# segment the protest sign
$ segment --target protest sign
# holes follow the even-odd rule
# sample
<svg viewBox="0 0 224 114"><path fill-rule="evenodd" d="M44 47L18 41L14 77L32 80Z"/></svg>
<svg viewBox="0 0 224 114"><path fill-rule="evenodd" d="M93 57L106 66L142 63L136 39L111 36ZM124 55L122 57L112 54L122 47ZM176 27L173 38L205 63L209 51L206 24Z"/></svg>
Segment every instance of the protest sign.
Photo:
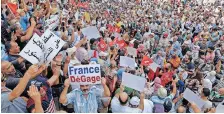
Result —
<svg viewBox="0 0 224 114"><path fill-rule="evenodd" d="M120 66L128 67L133 68L137 67L136 66L135 64L135 60L136 59L132 58L125 56L120 56Z"/></svg>
<svg viewBox="0 0 224 114"><path fill-rule="evenodd" d="M56 28L59 24L60 22L59 21L59 17L60 19L59 15L55 15L51 18L46 20L45 23L45 28L48 29L52 30Z"/></svg>
<svg viewBox="0 0 224 114"><path fill-rule="evenodd" d="M63 9L62 14L63 17L67 17L69 15L69 11L65 9Z"/></svg>
<svg viewBox="0 0 224 114"><path fill-rule="evenodd" d="M159 65L154 62L150 64L149 66L155 73L157 69L159 67L161 67Z"/></svg>
<svg viewBox="0 0 224 114"><path fill-rule="evenodd" d="M77 22L79 18L79 12L78 10L75 14L75 18Z"/></svg>
<svg viewBox="0 0 224 114"><path fill-rule="evenodd" d="M41 37L42 41L43 40L45 48L44 55L44 62L48 64L56 55L60 50L65 43L64 41L48 29L49 30L46 30L44 34Z"/></svg>
<svg viewBox="0 0 224 114"><path fill-rule="evenodd" d="M198 107L199 108L201 109L202 107L205 103L201 98L192 91L191 90L187 88L184 92L183 95L183 97L191 103L194 102Z"/></svg>
<svg viewBox="0 0 224 114"><path fill-rule="evenodd" d="M84 28L80 31L82 31L83 35L87 37L88 39L92 39L92 38L96 39L100 37L101 37L99 32L97 28L98 27L92 26Z"/></svg>
<svg viewBox="0 0 224 114"><path fill-rule="evenodd" d="M41 62L41 58L43 57L43 53L42 50L44 50L44 43L36 33L35 33L28 43L27 44L19 54L20 56L24 58L28 61L33 64L37 64L37 63Z"/></svg>
<svg viewBox="0 0 224 114"><path fill-rule="evenodd" d="M100 84L101 82L101 74L100 65L98 64L92 64L90 65L73 66L68 66L69 80L70 78L71 85L75 85L80 84L80 85L84 84L82 85L91 84Z"/></svg>
<svg viewBox="0 0 224 114"><path fill-rule="evenodd" d="M143 77L138 76L123 72L122 75L122 84L125 86L136 90L142 92L144 89L146 81L147 80Z"/></svg>
<svg viewBox="0 0 224 114"><path fill-rule="evenodd" d="M127 51L129 55L131 55L135 57L137 57L137 50L135 48L131 47L127 47Z"/></svg>
<svg viewBox="0 0 224 114"><path fill-rule="evenodd" d="M38 35L34 34L30 41L28 43L20 53L20 55L33 64L37 64L37 63L41 64L42 63L46 63L48 65L50 62L56 55L65 43L65 42L58 37L52 32L48 29L49 30L46 30L44 34L40 37Z"/></svg>

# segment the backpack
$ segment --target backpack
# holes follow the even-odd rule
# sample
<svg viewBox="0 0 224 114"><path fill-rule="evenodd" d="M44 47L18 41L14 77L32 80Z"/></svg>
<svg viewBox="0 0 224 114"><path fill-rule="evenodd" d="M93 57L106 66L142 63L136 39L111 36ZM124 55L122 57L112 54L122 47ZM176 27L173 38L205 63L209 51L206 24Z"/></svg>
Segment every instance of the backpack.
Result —
<svg viewBox="0 0 224 114"><path fill-rule="evenodd" d="M154 104L153 111L153 113L166 113L164 112L164 108L163 104Z"/></svg>

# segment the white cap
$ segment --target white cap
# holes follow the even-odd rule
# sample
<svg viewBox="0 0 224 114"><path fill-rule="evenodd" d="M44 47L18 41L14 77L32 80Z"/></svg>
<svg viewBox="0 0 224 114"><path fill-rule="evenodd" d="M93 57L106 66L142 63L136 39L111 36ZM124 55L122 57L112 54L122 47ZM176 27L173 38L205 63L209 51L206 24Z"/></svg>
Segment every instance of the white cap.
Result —
<svg viewBox="0 0 224 114"><path fill-rule="evenodd" d="M161 87L159 88L157 93L159 97L163 98L167 97L167 90L163 87Z"/></svg>
<svg viewBox="0 0 224 114"><path fill-rule="evenodd" d="M134 106L139 105L140 101L140 99L136 96L135 96L131 98L130 103L132 105L136 105Z"/></svg>
<svg viewBox="0 0 224 114"><path fill-rule="evenodd" d="M75 47L71 47L73 48L68 48L67 51L69 57L71 57L71 56L75 51L76 53L77 48Z"/></svg>

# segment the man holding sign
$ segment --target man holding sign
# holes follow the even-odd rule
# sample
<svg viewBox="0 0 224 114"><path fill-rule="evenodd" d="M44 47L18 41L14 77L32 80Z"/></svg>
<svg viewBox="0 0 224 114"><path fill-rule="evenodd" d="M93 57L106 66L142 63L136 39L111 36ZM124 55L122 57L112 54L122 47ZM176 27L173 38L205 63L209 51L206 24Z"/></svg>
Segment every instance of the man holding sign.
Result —
<svg viewBox="0 0 224 114"><path fill-rule="evenodd" d="M103 97L109 97L110 95L110 91L106 84L106 82L105 78L101 78L101 74L100 65L81 65L83 66L79 66L69 67L69 72L68 72L70 79L66 79L64 85L65 86L63 92L62 92L59 100L63 105L67 105L71 103L75 104L74 105L74 112L79 113L97 113L98 107L98 99L96 98ZM80 86L80 89L75 89L69 93L67 95L68 87L70 86L70 82L72 86L72 84L77 84L77 82ZM98 84L101 82L102 85L104 90L99 89L94 86L90 87L90 84Z"/></svg>

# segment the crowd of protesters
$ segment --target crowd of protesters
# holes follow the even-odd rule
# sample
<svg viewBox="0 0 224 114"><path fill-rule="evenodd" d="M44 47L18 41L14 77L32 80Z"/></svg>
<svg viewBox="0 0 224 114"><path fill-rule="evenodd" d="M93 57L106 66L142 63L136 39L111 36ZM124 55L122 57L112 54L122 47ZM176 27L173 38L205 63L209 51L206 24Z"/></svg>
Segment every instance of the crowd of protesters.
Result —
<svg viewBox="0 0 224 114"><path fill-rule="evenodd" d="M224 81L224 3L219 0L212 3L205 3L194 0L120 0L84 0L78 1L74 0L18 0L16 3L15 0L1 0L1 113L54 113L58 112L71 113L166 113L207 113L224 112L224 108L219 109L216 107L224 107L224 86L220 84ZM45 21L55 15L60 15L60 23L52 31L66 43L50 63L49 65L33 65L19 54L35 33L40 36L46 31ZM71 86L68 73L68 66L79 66L88 64L100 64L102 77L101 84ZM147 82L135 82L138 83L145 83L145 87L144 91L140 92L134 89L122 85L122 73L124 72L146 78ZM89 40L83 35L81 30L89 26L97 26L101 37ZM189 89L199 96L204 103L200 109L196 102L190 102L183 97L185 89ZM120 56L126 56L135 59L136 64L136 68L124 67L120 66ZM143 56L160 66L155 71L151 69L149 64L142 64ZM18 7L15 15L7 4L9 2L14 2ZM137 51L136 57L127 53L127 47L134 47ZM77 7L77 2L88 2L88 6L83 8ZM69 11L68 17L63 17L61 13L64 8ZM90 49L95 51L91 56L89 53ZM107 44L102 47L102 43Z"/></svg>

